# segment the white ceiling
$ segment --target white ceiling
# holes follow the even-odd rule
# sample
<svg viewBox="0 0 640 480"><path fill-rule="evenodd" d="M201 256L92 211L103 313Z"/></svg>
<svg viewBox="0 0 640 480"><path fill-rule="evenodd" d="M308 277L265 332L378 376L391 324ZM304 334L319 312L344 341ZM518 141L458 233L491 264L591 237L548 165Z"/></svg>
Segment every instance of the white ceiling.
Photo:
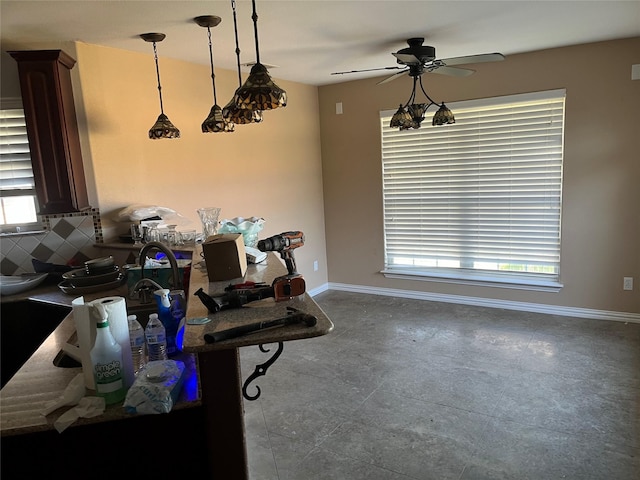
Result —
<svg viewBox="0 0 640 480"><path fill-rule="evenodd" d="M530 1L526 0L496 1L416 0L411 1L323 0L257 0L260 61L271 66L269 70L273 77L314 85L319 85L390 74L384 71L344 75L330 75L336 71L374 68L397 65L391 53L405 47L407 37L426 37L425 44L435 46L438 58L497 52L507 55L543 49L640 35L640 0L614 1ZM192 1L188 0L82 0L68 1L0 0L0 38L2 50L50 48L46 44L75 41L152 54L152 46L139 38L140 33L163 32L168 37L157 46L162 70L162 56L208 65L209 60L206 30L193 22L193 16L216 15L222 17L222 24L212 29L215 67L237 70L231 0ZM250 0L236 0L242 63L256 60Z"/></svg>

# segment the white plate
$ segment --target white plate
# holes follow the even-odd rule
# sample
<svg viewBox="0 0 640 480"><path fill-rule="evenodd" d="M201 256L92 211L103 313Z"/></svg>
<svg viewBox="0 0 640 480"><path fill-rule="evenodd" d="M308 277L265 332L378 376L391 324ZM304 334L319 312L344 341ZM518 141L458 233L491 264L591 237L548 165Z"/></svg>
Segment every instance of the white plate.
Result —
<svg viewBox="0 0 640 480"><path fill-rule="evenodd" d="M0 275L0 294L4 296L7 295L11 295L23 292L36 287L48 276L48 273L32 273L34 274L12 275L10 276Z"/></svg>

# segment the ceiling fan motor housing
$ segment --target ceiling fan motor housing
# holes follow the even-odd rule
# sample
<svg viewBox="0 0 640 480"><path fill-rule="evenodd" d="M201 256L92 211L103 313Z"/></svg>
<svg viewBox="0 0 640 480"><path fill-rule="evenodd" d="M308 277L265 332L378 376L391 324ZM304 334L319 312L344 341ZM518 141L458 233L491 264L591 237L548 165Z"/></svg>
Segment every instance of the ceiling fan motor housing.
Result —
<svg viewBox="0 0 640 480"><path fill-rule="evenodd" d="M407 40L409 47L402 49L397 52L397 56L412 56L422 64L436 60L435 47L423 45L424 38L412 38ZM409 65L416 62L407 61L408 57L398 58L398 63Z"/></svg>

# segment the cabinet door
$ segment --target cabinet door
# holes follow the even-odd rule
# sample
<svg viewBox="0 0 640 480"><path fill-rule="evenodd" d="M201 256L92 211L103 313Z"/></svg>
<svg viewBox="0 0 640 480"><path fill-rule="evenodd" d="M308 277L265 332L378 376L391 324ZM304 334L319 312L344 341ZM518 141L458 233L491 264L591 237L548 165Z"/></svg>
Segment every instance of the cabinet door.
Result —
<svg viewBox="0 0 640 480"><path fill-rule="evenodd" d="M75 60L61 50L10 51L9 53L17 61L35 182L40 214L66 213L79 211L89 206L77 125L70 70L75 64Z"/></svg>

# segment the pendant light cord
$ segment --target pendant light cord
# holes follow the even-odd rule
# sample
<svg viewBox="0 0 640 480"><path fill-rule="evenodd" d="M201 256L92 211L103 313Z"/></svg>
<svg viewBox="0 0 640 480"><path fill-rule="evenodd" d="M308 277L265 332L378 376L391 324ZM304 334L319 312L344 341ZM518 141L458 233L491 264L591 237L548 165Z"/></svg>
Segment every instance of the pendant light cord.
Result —
<svg viewBox="0 0 640 480"><path fill-rule="evenodd" d="M241 51L239 47L238 29L237 24L236 4L235 0L231 0L232 9L233 13L234 31L235 35L235 43L236 47L235 51L237 59L237 67L239 84L240 88L242 85L240 55Z"/></svg>
<svg viewBox="0 0 640 480"><path fill-rule="evenodd" d="M156 68L157 77L158 85L159 97L161 113L162 114L164 115L163 107L162 90L161 92L162 89L160 81L160 75L158 61L158 57L157 52L156 43L154 40L153 44L154 56Z"/></svg>
<svg viewBox="0 0 640 480"><path fill-rule="evenodd" d="M211 74L213 91L214 99L214 105L217 105L217 98L215 82L215 78L213 58L212 47L212 40L210 27L207 27L208 39L210 58Z"/></svg>
<svg viewBox="0 0 640 480"><path fill-rule="evenodd" d="M252 1L253 12L252 17L254 25L254 35L256 51L256 64L260 64L259 44L258 39L258 31L257 27L258 17L256 10L256 2L257 1L253 0Z"/></svg>

